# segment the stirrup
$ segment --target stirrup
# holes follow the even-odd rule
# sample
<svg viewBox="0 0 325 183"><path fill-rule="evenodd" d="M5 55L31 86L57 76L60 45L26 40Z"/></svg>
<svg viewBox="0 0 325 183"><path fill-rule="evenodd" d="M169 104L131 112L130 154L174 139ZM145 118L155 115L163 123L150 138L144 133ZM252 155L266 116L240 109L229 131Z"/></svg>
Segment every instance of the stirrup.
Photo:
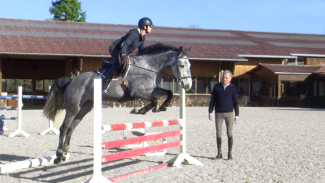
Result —
<svg viewBox="0 0 325 183"><path fill-rule="evenodd" d="M108 89L113 79L109 79L108 81L106 81L105 85L107 85L107 87L104 86L106 88L103 90L104 93L108 93ZM108 84L106 84L108 82ZM109 81L109 82L108 81Z"/></svg>

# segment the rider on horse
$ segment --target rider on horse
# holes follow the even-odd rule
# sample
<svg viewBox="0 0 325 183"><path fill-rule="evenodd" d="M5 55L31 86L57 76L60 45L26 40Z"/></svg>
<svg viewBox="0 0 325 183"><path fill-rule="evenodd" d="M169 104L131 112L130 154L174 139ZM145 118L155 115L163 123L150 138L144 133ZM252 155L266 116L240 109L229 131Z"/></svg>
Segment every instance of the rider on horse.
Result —
<svg viewBox="0 0 325 183"><path fill-rule="evenodd" d="M98 71L99 75L100 74L104 77L103 80L103 88L107 88L106 87L110 82L118 70L120 72L124 70L129 61L128 60L128 55L138 48L138 52L139 50L140 54L144 47L145 36L146 34L151 32L153 24L150 18L144 17L139 20L138 24L138 28L136 28L129 30L129 32L119 39L113 41L109 47L109 51L111 55L113 64L112 68L108 71L107 68L108 63L102 60L102 63L100 68Z"/></svg>

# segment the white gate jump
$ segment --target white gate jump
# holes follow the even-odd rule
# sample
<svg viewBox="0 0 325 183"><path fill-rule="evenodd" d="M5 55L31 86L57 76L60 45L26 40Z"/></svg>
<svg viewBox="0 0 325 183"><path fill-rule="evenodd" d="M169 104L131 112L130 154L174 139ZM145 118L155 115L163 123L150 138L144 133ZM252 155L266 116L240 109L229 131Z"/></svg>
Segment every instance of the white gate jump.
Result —
<svg viewBox="0 0 325 183"><path fill-rule="evenodd" d="M181 90L180 111L180 119L176 120L168 120L156 122L132 123L109 125L102 125L102 114L101 110L102 106L102 84L101 79L94 79L94 158L93 177L85 182L97 183L106 182L112 182L127 177L135 175L153 170L160 168L166 167L170 164L176 167L180 167L181 164L186 161L187 163L196 165L203 166L203 164L194 158L187 154L186 149L186 125L185 102L185 90L183 89ZM176 147L180 145L180 153L176 156L170 160L160 165L156 166L143 170L138 171L128 174L124 175L108 180L107 178L103 177L101 167L102 163L126 158L172 147ZM120 130L149 127L170 125L174 125L176 124L180 124L180 130L166 132L145 136L113 141L102 143L102 132L109 131ZM131 150L123 152L102 156L102 151L103 145L111 147L117 146L121 146L139 142L148 141L148 139L157 139L167 137L176 136L176 135L180 136L180 140L154 146L146 147L141 149Z"/></svg>

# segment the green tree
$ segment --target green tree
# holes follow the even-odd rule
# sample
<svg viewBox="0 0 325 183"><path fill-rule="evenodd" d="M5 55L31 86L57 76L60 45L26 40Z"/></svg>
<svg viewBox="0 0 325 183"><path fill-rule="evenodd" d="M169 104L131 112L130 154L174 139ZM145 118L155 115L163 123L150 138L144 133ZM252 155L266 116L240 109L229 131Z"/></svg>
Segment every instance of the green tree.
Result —
<svg viewBox="0 0 325 183"><path fill-rule="evenodd" d="M52 5L49 10L52 16L53 13L54 17L53 16L52 20L57 21L70 21L81 22L85 22L86 18L86 12L81 10L81 2L80 2L77 0L55 0L57 1L52 1Z"/></svg>

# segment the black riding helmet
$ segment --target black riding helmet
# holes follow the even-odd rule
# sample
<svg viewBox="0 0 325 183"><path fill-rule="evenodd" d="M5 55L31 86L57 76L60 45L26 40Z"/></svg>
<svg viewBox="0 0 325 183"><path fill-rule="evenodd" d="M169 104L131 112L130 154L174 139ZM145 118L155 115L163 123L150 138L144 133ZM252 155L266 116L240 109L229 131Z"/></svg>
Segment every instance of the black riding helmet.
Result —
<svg viewBox="0 0 325 183"><path fill-rule="evenodd" d="M141 18L138 23L138 27L141 29L143 29L144 26L153 26L153 24L150 18L144 17L145 18Z"/></svg>

